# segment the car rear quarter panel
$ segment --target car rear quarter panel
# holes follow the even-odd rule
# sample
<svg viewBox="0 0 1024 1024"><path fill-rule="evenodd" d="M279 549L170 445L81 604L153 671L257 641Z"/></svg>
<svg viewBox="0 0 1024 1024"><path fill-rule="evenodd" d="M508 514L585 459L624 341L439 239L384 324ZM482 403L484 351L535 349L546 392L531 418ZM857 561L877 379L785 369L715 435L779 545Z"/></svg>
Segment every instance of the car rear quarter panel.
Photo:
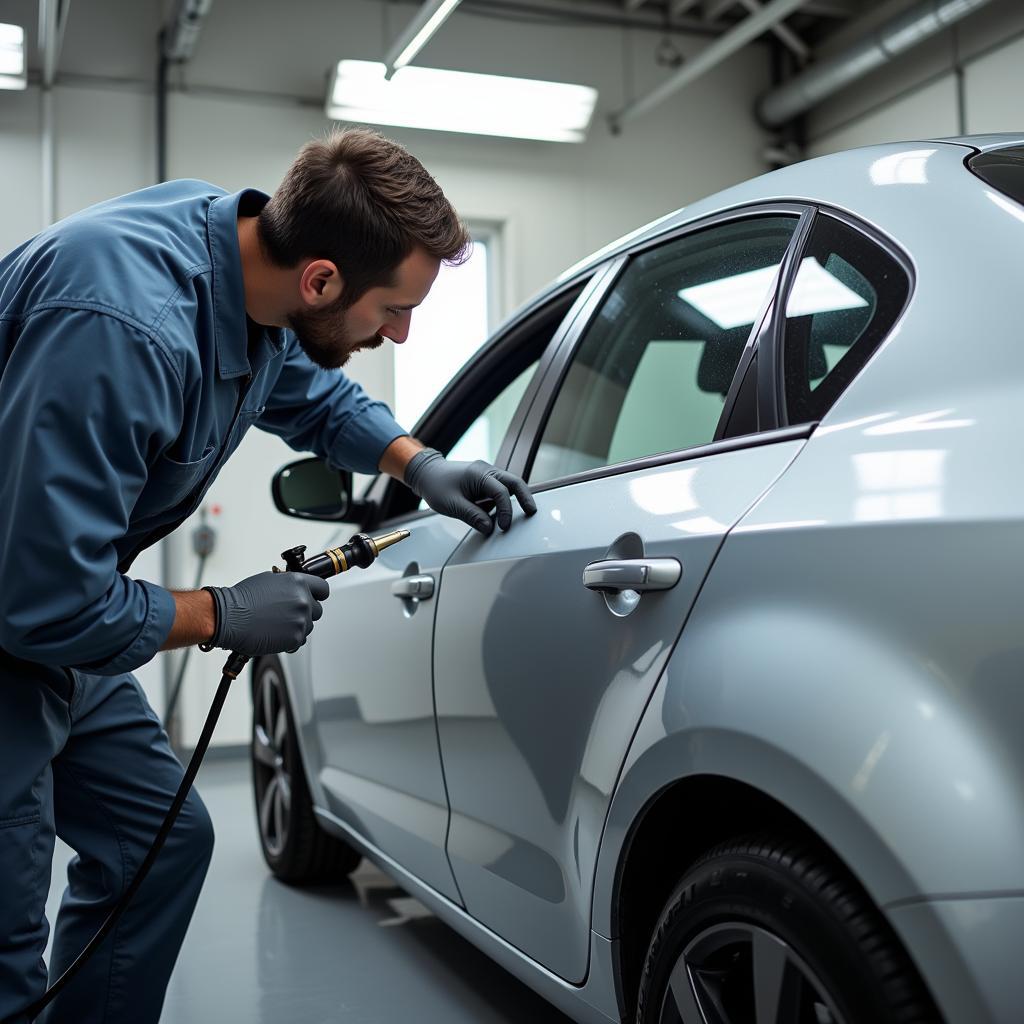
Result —
<svg viewBox="0 0 1024 1024"><path fill-rule="evenodd" d="M833 201L867 218L908 252L916 271L914 295L894 332L834 407L786 473L729 535L637 732L610 810L597 871L593 927L601 934L616 938L615 879L627 838L649 801L661 788L688 776L715 773L749 784L784 804L834 848L882 908L924 898L1024 896L1024 571L1024 445L1021 434L1024 382L1020 257L1024 249L1024 211L979 182L941 147L918 145L926 154L900 184L863 184L864 197L838 175Z"/></svg>

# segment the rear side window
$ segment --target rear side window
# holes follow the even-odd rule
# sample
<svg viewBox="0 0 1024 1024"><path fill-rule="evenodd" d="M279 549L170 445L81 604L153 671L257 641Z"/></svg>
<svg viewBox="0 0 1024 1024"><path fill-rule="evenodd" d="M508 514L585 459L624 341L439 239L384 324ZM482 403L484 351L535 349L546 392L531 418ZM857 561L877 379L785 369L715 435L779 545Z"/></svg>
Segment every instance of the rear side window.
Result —
<svg viewBox="0 0 1024 1024"><path fill-rule="evenodd" d="M905 305L911 284L907 273L894 256L859 231L828 215L818 214L806 245L794 283L787 298L783 350L787 422L794 424L820 420L891 330Z"/></svg>
<svg viewBox="0 0 1024 1024"><path fill-rule="evenodd" d="M980 153L969 159L968 166L982 180L1019 203L1024 204L1024 147L1010 147L1003 149Z"/></svg>
<svg viewBox="0 0 1024 1024"><path fill-rule="evenodd" d="M774 287L777 272L798 220L794 216L766 216L710 227L635 256L582 338L556 398L528 478L535 483L707 443L714 438L728 392L750 332L763 313Z"/></svg>

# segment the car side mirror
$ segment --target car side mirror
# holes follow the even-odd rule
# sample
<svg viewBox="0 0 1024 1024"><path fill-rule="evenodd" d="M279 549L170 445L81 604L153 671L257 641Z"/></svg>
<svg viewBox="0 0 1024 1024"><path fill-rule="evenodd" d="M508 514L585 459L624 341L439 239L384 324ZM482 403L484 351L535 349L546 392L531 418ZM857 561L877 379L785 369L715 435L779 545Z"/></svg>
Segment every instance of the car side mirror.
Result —
<svg viewBox="0 0 1024 1024"><path fill-rule="evenodd" d="M331 469L323 460L314 457L294 461L281 468L274 476L271 489L275 506L283 514L298 518L332 522L356 521L365 511L365 504L352 499L353 482L351 472Z"/></svg>

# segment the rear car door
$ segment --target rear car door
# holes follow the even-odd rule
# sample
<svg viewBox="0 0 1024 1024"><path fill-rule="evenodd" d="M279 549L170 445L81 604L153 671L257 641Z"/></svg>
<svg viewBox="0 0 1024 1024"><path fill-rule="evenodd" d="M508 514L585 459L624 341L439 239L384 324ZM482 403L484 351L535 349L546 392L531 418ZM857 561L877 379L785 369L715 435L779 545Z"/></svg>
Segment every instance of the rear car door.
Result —
<svg viewBox="0 0 1024 1024"><path fill-rule="evenodd" d="M624 258L590 323L568 337L544 380L509 465L529 478L539 513L490 538L466 535L445 568L435 631L435 696L442 755L451 810L447 852L467 912L566 981L581 982L587 974L593 874L606 811L629 741L724 536L793 460L810 428L780 429L759 414L758 353L776 291L807 218L799 208L784 206L721 217Z"/></svg>
<svg viewBox="0 0 1024 1024"><path fill-rule="evenodd" d="M360 527L378 533L407 526L411 537L383 552L370 568L334 577L324 617L309 643L315 760L329 815L350 827L419 878L454 901L459 899L445 855L448 810L434 718L431 653L441 569L469 529L464 523L417 507L418 499L404 485L381 476L368 493L375 511ZM506 465L520 405L528 401L542 355L560 339L559 324L574 317L586 283L569 286L504 331L462 374L416 427L416 437L458 459L482 458Z"/></svg>

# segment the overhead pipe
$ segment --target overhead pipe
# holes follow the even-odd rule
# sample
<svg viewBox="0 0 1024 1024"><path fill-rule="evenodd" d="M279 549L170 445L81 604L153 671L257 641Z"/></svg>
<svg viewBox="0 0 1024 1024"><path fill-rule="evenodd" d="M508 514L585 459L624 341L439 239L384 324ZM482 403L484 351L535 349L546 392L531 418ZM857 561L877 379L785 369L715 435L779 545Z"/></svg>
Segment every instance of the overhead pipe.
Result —
<svg viewBox="0 0 1024 1024"><path fill-rule="evenodd" d="M841 89L954 24L992 0L924 0L885 23L841 53L821 61L761 97L756 104L757 117L767 127L778 127L798 117Z"/></svg>
<svg viewBox="0 0 1024 1024"><path fill-rule="evenodd" d="M171 65L184 63L193 55L200 33L203 20L212 6L212 0L178 0L173 13L158 35L157 42L158 58L156 73L155 169L157 181L161 183L167 180L168 128L167 108L169 71ZM172 536L163 539L160 544L161 583L170 590L178 584L177 571L183 552L181 542ZM170 707L170 699L175 687L174 670L186 656L184 651L164 653L162 666L163 688L165 707ZM177 715L173 719L164 722L173 744L178 741L180 732Z"/></svg>
<svg viewBox="0 0 1024 1024"><path fill-rule="evenodd" d="M57 204L56 187L57 169L55 109L53 90L71 0L40 0L39 11L39 31L38 36L42 70L41 75L41 174L42 212L44 227L54 223L57 218Z"/></svg>
<svg viewBox="0 0 1024 1024"><path fill-rule="evenodd" d="M156 77L156 177L158 182L166 182L167 166L167 111L168 77L170 65L184 63L192 57L200 34L203 20L211 8L213 0L179 0L170 18L157 37L158 57Z"/></svg>
<svg viewBox="0 0 1024 1024"><path fill-rule="evenodd" d="M384 59L385 69L385 79L390 80L396 71L412 62L418 53L436 33L459 5L460 0L424 0L420 8L413 16L410 22L388 49Z"/></svg>
<svg viewBox="0 0 1024 1024"><path fill-rule="evenodd" d="M649 112L679 90L715 67L744 46L779 23L790 14L805 4L807 0L771 0L756 13L752 14L715 40L697 55L686 62L677 72L648 94L609 116L609 123L613 132L618 132L623 122Z"/></svg>

